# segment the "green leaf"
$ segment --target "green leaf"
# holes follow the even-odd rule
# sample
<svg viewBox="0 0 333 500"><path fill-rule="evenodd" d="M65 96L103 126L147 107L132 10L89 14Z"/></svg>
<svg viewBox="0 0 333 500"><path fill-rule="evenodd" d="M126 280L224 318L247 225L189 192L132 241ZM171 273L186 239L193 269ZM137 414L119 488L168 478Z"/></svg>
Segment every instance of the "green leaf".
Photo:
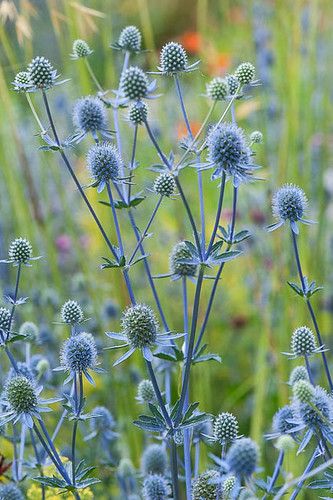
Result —
<svg viewBox="0 0 333 500"><path fill-rule="evenodd" d="M33 479L38 482L47 486L55 488L66 488L67 484L64 480L61 479L54 476L52 477L43 476L39 476L34 478Z"/></svg>
<svg viewBox="0 0 333 500"><path fill-rule="evenodd" d="M287 282L290 287L300 296L304 297L304 295L303 291L296 283L292 282L288 282L290 281Z"/></svg>

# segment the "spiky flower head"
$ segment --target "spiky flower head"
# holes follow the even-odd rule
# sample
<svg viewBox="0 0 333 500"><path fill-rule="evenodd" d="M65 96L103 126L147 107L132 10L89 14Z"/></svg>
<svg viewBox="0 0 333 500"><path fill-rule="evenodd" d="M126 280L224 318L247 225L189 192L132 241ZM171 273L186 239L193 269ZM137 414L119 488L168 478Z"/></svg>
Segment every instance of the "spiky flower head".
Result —
<svg viewBox="0 0 333 500"><path fill-rule="evenodd" d="M312 331L306 326L303 326L298 328L293 332L291 340L291 350L294 356L303 356L312 354L317 348L317 344L316 339Z"/></svg>
<svg viewBox="0 0 333 500"><path fill-rule="evenodd" d="M305 367L303 366L296 366L292 371L289 378L289 383L292 387L297 381L301 380L305 380L308 381L309 379L308 373Z"/></svg>
<svg viewBox="0 0 333 500"><path fill-rule="evenodd" d="M136 26L126 26L121 32L119 37L118 44L123 50L134 52L139 52L141 49L141 34L139 30Z"/></svg>
<svg viewBox="0 0 333 500"><path fill-rule="evenodd" d="M294 393L298 400L298 404L296 404L297 417L307 426L313 429L319 426L327 426L327 420L332 421L333 413L333 404L332 399L322 387L318 386L314 388L309 384L305 387L306 381L300 381L292 387L295 388L297 385L297 397L294 391ZM309 402L302 402L299 397L300 395L305 400L307 396L311 396L311 399L306 400ZM298 385L303 383L303 386ZM312 392L312 395L309 393Z"/></svg>
<svg viewBox="0 0 333 500"><path fill-rule="evenodd" d="M261 144L263 141L263 133L257 130L251 133L250 138L251 142L254 143Z"/></svg>
<svg viewBox="0 0 333 500"><path fill-rule="evenodd" d="M7 332L10 326L11 317L11 313L9 309L3 307L1 308L0 309L0 329L1 329L6 332Z"/></svg>
<svg viewBox="0 0 333 500"><path fill-rule="evenodd" d="M92 96L86 96L88 97L83 97L77 100L74 106L73 113L73 121L75 126L79 129L85 133L99 131L107 128L107 118L106 109L104 105L98 97Z"/></svg>
<svg viewBox="0 0 333 500"><path fill-rule="evenodd" d="M166 196L169 197L174 193L176 185L174 177L171 174L167 173L161 173L156 179L154 183L154 187L153 188L155 192L156 193L162 196Z"/></svg>
<svg viewBox="0 0 333 500"><path fill-rule="evenodd" d="M183 46L176 42L170 42L162 47L160 58L160 65L161 69L164 73L172 75L178 72L185 71L187 64L187 55L185 50Z"/></svg>
<svg viewBox="0 0 333 500"><path fill-rule="evenodd" d="M49 60L42 56L36 56L30 63L28 67L29 78L34 87L44 90L51 88L54 84L56 72L53 67Z"/></svg>
<svg viewBox="0 0 333 500"><path fill-rule="evenodd" d="M236 484L236 477L231 475L224 480L222 484L222 498L226 500L228 500L232 497L232 493L234 488Z"/></svg>
<svg viewBox="0 0 333 500"><path fill-rule="evenodd" d="M158 327L158 322L152 309L148 306L144 304L136 304L136 305L129 307L125 310L121 321L123 331L132 347L141 348L152 345L156 339Z"/></svg>
<svg viewBox="0 0 333 500"><path fill-rule="evenodd" d="M244 62L238 66L235 72L235 75L238 80L241 84L248 84L252 82L254 80L255 76L255 68L252 64L248 62Z"/></svg>
<svg viewBox="0 0 333 500"><path fill-rule="evenodd" d="M148 112L148 108L146 104L142 101L138 101L133 103L129 110L129 118L130 122L134 125L140 125L146 121L147 119Z"/></svg>
<svg viewBox="0 0 333 500"><path fill-rule="evenodd" d="M0 485L0 500L24 500L24 496L20 489L13 483L6 483L8 484L4 484Z"/></svg>
<svg viewBox="0 0 333 500"><path fill-rule="evenodd" d="M106 434L104 433L110 431L115 427L115 421L109 409L103 406L96 406L92 411L93 418L90 419L90 427L93 432Z"/></svg>
<svg viewBox="0 0 333 500"><path fill-rule="evenodd" d="M122 74L121 81L121 89L123 94L125 98L136 100L141 99L147 96L148 90L148 79L144 71L140 68L136 66L131 66Z"/></svg>
<svg viewBox="0 0 333 500"><path fill-rule="evenodd" d="M83 332L71 337L64 342L61 349L60 360L62 367L71 372L86 372L87 370L95 368L97 361L97 351L95 341L92 334Z"/></svg>
<svg viewBox="0 0 333 500"><path fill-rule="evenodd" d="M90 48L87 42L81 39L78 39L73 42L72 53L72 58L76 59L83 58L84 58L92 54L93 52Z"/></svg>
<svg viewBox="0 0 333 500"><path fill-rule="evenodd" d="M307 199L303 190L297 186L292 184L286 184L277 190L273 197L272 201L272 205L273 215L278 219L284 221L288 220L292 222L296 222L302 218L307 206Z"/></svg>
<svg viewBox="0 0 333 500"><path fill-rule="evenodd" d="M273 418L273 423L272 427L274 433L280 434L284 434L290 431L294 426L294 424L290 422L295 419L294 411L292 405L286 405L279 409L275 414Z"/></svg>
<svg viewBox="0 0 333 500"><path fill-rule="evenodd" d="M36 324L30 321L26 321L21 325L19 330L19 334L24 336L27 340L31 341L35 341L36 340L38 336L39 330Z"/></svg>
<svg viewBox="0 0 333 500"><path fill-rule="evenodd" d="M224 123L211 128L207 138L207 142L209 154L209 161L216 167L215 176L220 175L223 171L229 176L242 180L247 178L247 172L251 163L251 152L242 129L233 124L228 123Z"/></svg>
<svg viewBox="0 0 333 500"><path fill-rule="evenodd" d="M24 264L28 262L32 255L32 247L29 241L24 238L20 237L13 240L10 244L8 254L10 260L17 264Z"/></svg>
<svg viewBox="0 0 333 500"><path fill-rule="evenodd" d="M144 379L139 383L137 393L137 400L142 403L155 403L156 401L156 397L154 389L152 382L148 379Z"/></svg>
<svg viewBox="0 0 333 500"><path fill-rule="evenodd" d="M292 388L294 397L300 402L303 403L311 403L314 397L315 390L313 386L308 381L302 380L300 380L294 384Z"/></svg>
<svg viewBox="0 0 333 500"><path fill-rule="evenodd" d="M35 386L33 382L27 378L21 375L12 378L7 381L5 388L5 395L11 409L17 414L33 412L37 408L38 400Z"/></svg>
<svg viewBox="0 0 333 500"><path fill-rule="evenodd" d="M122 161L117 148L108 142L103 142L92 146L88 151L87 156L87 165L91 175L96 182L101 183L105 183L111 180L117 179Z"/></svg>
<svg viewBox="0 0 333 500"><path fill-rule="evenodd" d="M229 91L229 95L233 95L236 94L237 91L239 86L239 82L236 76L232 74L228 74L226 78L227 80Z"/></svg>
<svg viewBox="0 0 333 500"><path fill-rule="evenodd" d="M214 500L219 497L219 493L220 487L218 482L220 477L218 472L214 470L208 470L197 477L193 482L192 495L193 500L203 500L201 499L210 500Z"/></svg>
<svg viewBox="0 0 333 500"><path fill-rule="evenodd" d="M239 428L237 419L234 415L228 412L223 412L217 416L214 422L213 427L213 435L216 441L217 441L222 445L227 442L233 441L237 437Z"/></svg>
<svg viewBox="0 0 333 500"><path fill-rule="evenodd" d="M61 320L65 323L73 325L76 324L81 323L83 319L83 312L81 307L76 300L67 300L63 305L61 309Z"/></svg>
<svg viewBox="0 0 333 500"><path fill-rule="evenodd" d="M154 444L150 444L145 450L142 456L141 463L141 467L143 475L154 474L164 475L166 471L167 465L167 455L165 449L160 445Z"/></svg>
<svg viewBox="0 0 333 500"><path fill-rule="evenodd" d="M34 376L33 369L28 366L28 364L24 362L17 362L16 365L17 368L11 367L8 373L7 380L9 380L14 377L16 377L19 375L24 377L31 381L34 381L35 377Z"/></svg>
<svg viewBox="0 0 333 500"><path fill-rule="evenodd" d="M171 252L169 260L170 262L170 269L171 273L180 276L193 276L196 274L197 266L196 264L187 263L182 261L187 260L192 260L192 256L190 251L185 242L181 241L176 244L173 248Z"/></svg>
<svg viewBox="0 0 333 500"><path fill-rule="evenodd" d="M253 440L249 438L241 438L241 439L234 441L227 453L226 460L231 470L236 476L240 477L244 477L251 476L254 472L256 468L258 460L259 453L257 444Z"/></svg>
<svg viewBox="0 0 333 500"><path fill-rule="evenodd" d="M28 72L26 71L22 71L16 74L13 82L14 90L18 91L19 92L26 92L31 86L30 76Z"/></svg>
<svg viewBox="0 0 333 500"><path fill-rule="evenodd" d="M167 481L161 476L156 474L152 474L147 476L144 480L142 493L144 498L148 500L166 500L169 495L169 490Z"/></svg>
<svg viewBox="0 0 333 500"><path fill-rule="evenodd" d="M229 87L228 82L225 78L217 77L213 79L207 84L207 94L211 99L215 101L224 100L227 96L229 93Z"/></svg>
<svg viewBox="0 0 333 500"><path fill-rule="evenodd" d="M287 452L291 450L295 447L295 442L291 436L292 435L286 434L282 434L284 435L279 436L275 444L275 447L280 451Z"/></svg>

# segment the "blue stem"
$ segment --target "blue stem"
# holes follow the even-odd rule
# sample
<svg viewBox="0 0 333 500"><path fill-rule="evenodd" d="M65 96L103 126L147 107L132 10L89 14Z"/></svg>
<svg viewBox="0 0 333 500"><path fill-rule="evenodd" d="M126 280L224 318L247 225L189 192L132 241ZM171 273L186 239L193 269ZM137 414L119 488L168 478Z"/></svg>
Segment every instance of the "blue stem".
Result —
<svg viewBox="0 0 333 500"><path fill-rule="evenodd" d="M212 247L213 246L220 220L222 210L224 195L225 188L226 176L225 172L223 171L221 182L219 199L215 222L213 230L206 254L206 258L207 258Z"/></svg>
<svg viewBox="0 0 333 500"><path fill-rule="evenodd" d="M284 457L284 452L285 451L281 450L278 457L274 470L273 475L270 482L267 492L268 495L272 490L275 484L280 472L281 467L283 463ZM265 494L264 499L268 496L266 495Z"/></svg>
<svg viewBox="0 0 333 500"><path fill-rule="evenodd" d="M7 340L8 340L10 333L13 320L16 307L16 301L17 303L19 285L21 272L21 263L19 263L17 273L16 279L15 290L14 294L12 307L11 312L8 329L7 334Z"/></svg>
<svg viewBox="0 0 333 500"><path fill-rule="evenodd" d="M298 495L306 479L307 474L310 472L314 465L318 457L318 449L316 449L313 454L306 468L305 469L301 479L293 493L290 498L290 500L295 500L295 499Z"/></svg>
<svg viewBox="0 0 333 500"><path fill-rule="evenodd" d="M191 498L191 478L192 474L191 469L191 452L190 433L190 429L184 429L184 458L185 472L186 492L187 498ZM188 308L187 287L187 283L185 275L182 279L183 310L184 326L184 332L187 333L185 340L185 357L189 356L188 355L189 342L188 331ZM185 411L188 407L189 403L189 391L187 387L184 405Z"/></svg>

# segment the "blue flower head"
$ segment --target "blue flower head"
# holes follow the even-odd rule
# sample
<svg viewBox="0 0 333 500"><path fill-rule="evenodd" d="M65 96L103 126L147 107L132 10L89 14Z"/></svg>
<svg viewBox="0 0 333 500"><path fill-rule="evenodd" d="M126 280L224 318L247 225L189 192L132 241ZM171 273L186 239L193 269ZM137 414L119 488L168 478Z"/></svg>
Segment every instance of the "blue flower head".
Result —
<svg viewBox="0 0 333 500"><path fill-rule="evenodd" d="M79 39L78 39L73 42L73 45L71 57L73 59L79 59L84 58L92 54L93 52L86 41Z"/></svg>
<svg viewBox="0 0 333 500"><path fill-rule="evenodd" d="M193 258L191 252L188 247L185 241L179 241L173 248L170 254L169 260L170 264L170 272L176 279L185 276L191 277L195 276L197 269L197 264L192 263Z"/></svg>
<svg viewBox="0 0 333 500"><path fill-rule="evenodd" d="M279 409L275 414L273 418L273 423L272 428L275 435L287 434L294 426L293 422L295 418L294 414L295 410L292 405L286 405Z"/></svg>
<svg viewBox="0 0 333 500"><path fill-rule="evenodd" d="M33 88L38 89L45 90L51 88L55 83L57 76L56 70L53 67L49 60L42 56L36 56L30 63L28 67L27 71L29 75L29 79Z"/></svg>
<svg viewBox="0 0 333 500"><path fill-rule="evenodd" d="M20 489L13 483L6 483L8 484L4 484L0 485L0 500L24 500L24 496Z"/></svg>
<svg viewBox="0 0 333 500"><path fill-rule="evenodd" d="M286 184L276 191L272 199L272 209L273 215L278 221L278 222L268 227L269 231L275 230L289 220L292 229L294 233L298 234L297 222L301 222L309 225L312 222L303 218L305 212L308 204L307 198L303 190L297 186L292 184Z"/></svg>
<svg viewBox="0 0 333 500"><path fill-rule="evenodd" d="M98 187L98 192L101 192L109 181L117 179L122 162L121 158L118 151L115 146L108 142L104 142L95 145L90 148L87 155L87 167L95 183Z"/></svg>
<svg viewBox="0 0 333 500"><path fill-rule="evenodd" d="M121 78L121 87L122 93L126 99L137 100L147 97L149 85L147 76L144 71L140 68L136 66L131 66L124 72Z"/></svg>
<svg viewBox="0 0 333 500"><path fill-rule="evenodd" d="M83 320L83 312L81 307L77 301L73 300L67 300L63 305L61 309L61 319L63 323L66 323L72 325L78 324L82 322Z"/></svg>
<svg viewBox="0 0 333 500"><path fill-rule="evenodd" d="M73 336L72 336L63 343L60 355L60 360L61 366L55 370L67 371L71 374L65 382L67 382L73 378L76 373L83 373L89 382L94 382L89 374L89 369L97 372L101 371L97 367L98 362L97 357L97 350L94 338L90 333L83 332Z"/></svg>
<svg viewBox="0 0 333 500"><path fill-rule="evenodd" d="M138 28L131 25L126 27L121 31L118 42L118 47L126 51L133 52L139 52L141 49L141 34Z"/></svg>
<svg viewBox="0 0 333 500"><path fill-rule="evenodd" d="M256 469L259 456L258 446L252 439L248 438L241 438L241 439L234 441L227 453L226 461L229 466L231 471L238 477L249 477L254 473Z"/></svg>
<svg viewBox="0 0 333 500"><path fill-rule="evenodd" d="M303 366L296 366L292 371L290 374L289 381L289 385L293 386L294 384L300 380L304 380L308 381L309 379L308 373L305 367Z"/></svg>
<svg viewBox="0 0 333 500"><path fill-rule="evenodd" d="M144 476L151 474L155 474L164 475L166 471L167 467L167 455L165 449L160 445L154 444L150 444L144 451L141 461L141 469Z"/></svg>
<svg viewBox="0 0 333 500"><path fill-rule="evenodd" d="M169 487L167 482L165 478L159 475L155 474L150 474L144 479L142 495L147 500L166 500L169 496Z"/></svg>
<svg viewBox="0 0 333 500"><path fill-rule="evenodd" d="M219 478L220 480L220 474L215 470L209 470L199 475L194 481L193 484L193 488L192 492L193 500L203 500L201 499L210 500L214 500L219 497L220 489Z"/></svg>
<svg viewBox="0 0 333 500"><path fill-rule="evenodd" d="M152 382L148 379L144 379L139 383L137 391L137 395L136 399L142 404L149 403L156 403L156 397L154 389Z"/></svg>
<svg viewBox="0 0 333 500"><path fill-rule="evenodd" d="M235 416L228 412L223 412L217 416L214 422L213 427L213 433L214 439L222 445L228 442L235 440L238 434L239 427L238 422Z"/></svg>
<svg viewBox="0 0 333 500"><path fill-rule="evenodd" d="M107 118L106 109L100 98L93 96L79 98L76 102L73 109L73 120L74 126L78 129L81 134L77 140L81 139L86 134L91 133L96 140L98 131L104 138L110 138L110 133L107 128Z"/></svg>
<svg viewBox="0 0 333 500"><path fill-rule="evenodd" d="M167 75L176 75L177 73L188 72L192 71L196 69L199 63L199 61L191 65L188 65L187 57L187 53L182 45L176 42L171 41L164 45L161 51L160 56L160 64L158 67L158 72Z"/></svg>

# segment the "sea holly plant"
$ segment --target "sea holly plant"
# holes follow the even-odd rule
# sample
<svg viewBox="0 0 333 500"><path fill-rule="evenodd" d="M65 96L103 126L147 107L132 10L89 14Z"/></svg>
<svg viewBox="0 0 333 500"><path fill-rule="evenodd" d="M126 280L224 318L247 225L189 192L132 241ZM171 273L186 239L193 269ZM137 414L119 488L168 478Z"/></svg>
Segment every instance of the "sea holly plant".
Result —
<svg viewBox="0 0 333 500"><path fill-rule="evenodd" d="M184 46L171 40L161 49L159 65L147 72L138 63L137 54L144 52L140 30L134 26L126 26L110 46L123 61L116 89L109 88L108 82L101 83L95 74L96 54L84 39L73 41L71 59L84 64L96 91L87 96L78 96L73 106L72 128L64 138L49 100L49 92L57 92L58 73L44 56L36 56L24 71L18 72L13 82L13 90L26 97L40 131L40 154L57 154L107 246L101 269L108 277L117 272L122 276L127 295L119 328L111 325L105 335L120 344L111 342L102 335L98 339L90 332L85 310L74 297L64 303L60 312L60 323L69 336L61 344L58 368L54 358L34 360L33 348L39 329L16 324L16 309L28 300L19 297L20 273L35 260L29 240L19 237L10 244L8 258L1 261L16 268L15 295L6 298L8 305L0 308L0 345L11 366L0 402L0 422L13 447L13 491L21 487L28 473L40 484L42 499L51 487L61 494L70 494L79 500L92 486L102 498L105 492L93 470L102 463L113 475L123 498L172 499L207 499L272 498L286 491L295 499L316 463L330 464L333 439L332 383L324 344L310 297L321 289L303 274L297 243L301 223L311 223L304 217L308 204L304 191L289 183L275 193L272 204L276 222L269 227L270 232L286 225L290 230L300 283L288 282L292 290L306 302L315 333L307 326L297 327L292 336L290 358L299 358L303 364L293 369L289 378L290 400L275 413L269 440L275 442L276 462L266 476L260 469L259 447L250 437L244 436L236 416L222 408L217 417L202 409L195 396L192 365L212 361L221 363L220 353L210 352L207 333L216 295L224 283L223 270L246 251L244 241L252 236L246 228L238 227L239 197L246 196L248 183L257 181L256 146L263 142L263 134L257 130L248 133L237 125L237 106L259 82L252 62L241 62L231 74L213 77L201 94L210 106L197 132L193 132L182 78L189 82L200 61L190 62ZM137 402L141 410L139 415L131 415L134 424L145 437L140 470L136 470L128 457L113 453L113 447L121 433L105 401L90 410L85 381L94 387L95 377L116 376L119 363L133 363L134 356L139 356L145 369L137 388ZM184 122L186 134L167 154L163 150L146 101L157 98L162 111L163 98L156 89L162 77L174 94L173 106ZM148 246L163 223L160 206L175 203L186 223L184 239L171 242L165 252L169 257L169 269L158 275ZM307 454L311 440L315 448L302 475L289 486L284 480L289 477L286 457L292 448ZM178 314L169 318L159 291L161 277L170 279L181 295ZM103 447L103 462L87 464L81 444L94 441ZM62 413L52 433L42 412L49 411L48 403L62 403ZM311 362L315 356L322 356L329 392L319 385ZM55 397L48 400L41 399L40 381L49 370ZM98 363L103 351L126 349L119 358L112 357L111 366L104 371ZM208 212L205 197L208 182L215 187L214 213ZM82 180L73 163L73 153L82 155L87 175ZM142 272L151 297L143 297L143 286L137 287L136 274ZM146 157L156 156L151 164L140 165L136 159L142 147ZM312 487L332 488L329 470L322 481L312 483ZM226 226L221 225L222 213L230 196L232 201ZM97 214L102 209L111 216L112 232ZM71 437L65 460L63 430L70 429ZM153 198L154 208L141 224L143 217L148 198ZM36 108L30 94L41 93L42 108ZM96 207L87 195L87 189L97 191ZM206 445L215 446L209 455L201 453ZM35 459L26 467L28 458L33 452ZM183 178L186 169L192 183ZM145 186L138 173L144 171ZM139 126L144 138L138 141ZM53 473L45 473L51 464ZM209 301L204 301L206 287ZM24 351L25 359L16 356Z"/></svg>

